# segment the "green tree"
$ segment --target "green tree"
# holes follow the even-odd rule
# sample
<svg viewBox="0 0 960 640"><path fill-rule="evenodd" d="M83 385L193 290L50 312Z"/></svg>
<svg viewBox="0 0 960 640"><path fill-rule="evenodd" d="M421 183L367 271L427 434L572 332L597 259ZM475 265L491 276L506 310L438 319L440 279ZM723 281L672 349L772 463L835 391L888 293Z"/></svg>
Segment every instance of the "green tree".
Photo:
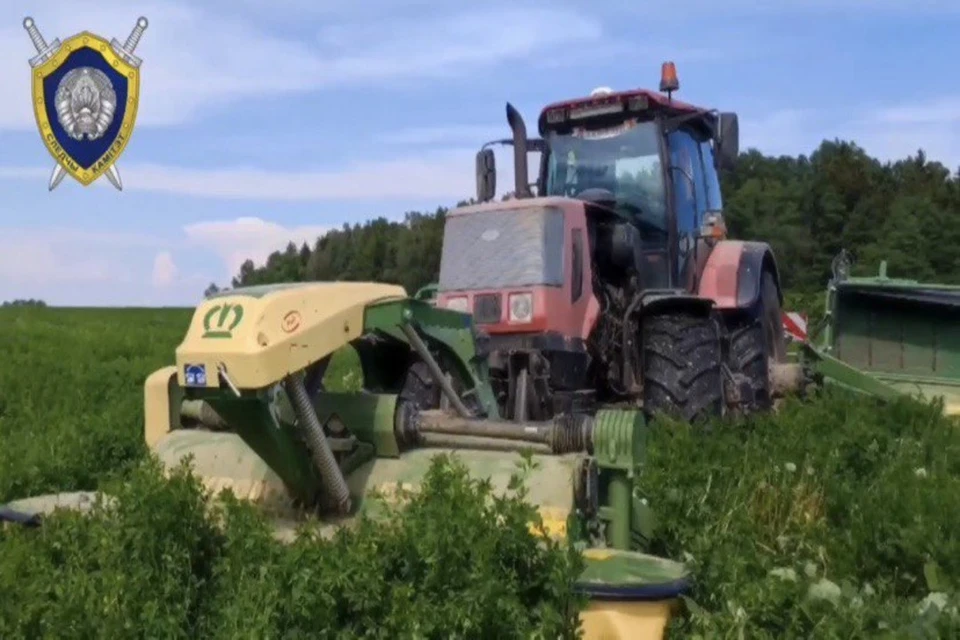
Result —
<svg viewBox="0 0 960 640"><path fill-rule="evenodd" d="M881 163L854 142L835 140L825 141L809 155L769 157L752 148L742 153L734 168L721 173L726 219L732 238L767 241L774 248L785 286L797 293L821 292L830 274L830 264L843 247L858 257L857 272L876 273L880 260L888 260L891 275L960 283L960 226L953 223L960 215L960 172L952 172L940 163L930 161L923 152L892 163ZM346 224L297 249L292 243L270 255L263 267L246 260L233 280L234 286L298 280L369 280L401 284L411 293L438 277L446 207L430 212L407 211L401 223L381 217L359 224ZM457 206L474 203L472 199L459 202Z"/></svg>

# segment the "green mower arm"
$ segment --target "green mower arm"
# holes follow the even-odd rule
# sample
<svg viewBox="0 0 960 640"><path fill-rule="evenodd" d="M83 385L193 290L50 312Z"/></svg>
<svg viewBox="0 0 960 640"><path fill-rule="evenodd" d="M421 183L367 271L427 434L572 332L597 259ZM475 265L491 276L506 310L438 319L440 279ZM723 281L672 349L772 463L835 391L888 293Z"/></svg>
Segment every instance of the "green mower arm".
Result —
<svg viewBox="0 0 960 640"><path fill-rule="evenodd" d="M411 348L432 368L432 364L444 364L446 369L453 370L462 389L460 395L466 394L475 398L480 405L484 418L499 419L499 409L490 384L485 360L477 352L472 318L470 314L437 308L426 302L410 299L384 301L368 306L365 313L365 332L383 335L405 343ZM389 363L379 361L383 351L374 349L366 350L357 345L364 373L383 370L389 367ZM438 353L441 363L436 362L432 352Z"/></svg>
<svg viewBox="0 0 960 640"><path fill-rule="evenodd" d="M819 383L836 385L855 392L874 396L889 400L904 395L901 391L870 374L860 370L832 356L808 343L803 343L800 348L799 356L806 375Z"/></svg>

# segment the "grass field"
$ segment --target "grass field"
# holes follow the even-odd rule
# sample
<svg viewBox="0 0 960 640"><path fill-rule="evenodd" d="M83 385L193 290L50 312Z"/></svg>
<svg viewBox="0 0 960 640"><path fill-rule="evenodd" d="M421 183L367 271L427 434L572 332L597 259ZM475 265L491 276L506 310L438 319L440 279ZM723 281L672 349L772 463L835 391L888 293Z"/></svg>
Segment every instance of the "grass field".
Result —
<svg viewBox="0 0 960 640"><path fill-rule="evenodd" d="M561 551L537 557L529 572L507 586L490 556L455 557L465 546L445 529L457 516L467 520L476 539L469 546L518 561L535 552L523 546L520 518L509 536L487 527L492 517L478 506L477 487L451 491L453 470L437 470L435 499L393 527L332 543L305 541L292 549L277 549L251 513L234 509L226 535L214 533L201 511L197 487L184 477L165 484L151 474L142 440L142 383L147 373L170 362L191 314L188 310L0 309L0 502L45 492L111 486L126 507L83 522L68 518L40 532L0 532L0 625L4 637L273 637L302 630L345 629L355 638L425 629L423 637L438 637L437 620L458 622L467 637L509 629L527 638L535 627L561 628L562 584L571 574ZM647 463L638 483L661 520L651 551L690 562L698 584L671 637L762 638L960 637L960 429L931 407L906 400L885 405L836 393L806 403L792 402L777 416L716 425L708 432L667 424L651 433ZM360 380L346 359L329 370L327 382L352 386ZM436 573L455 565L463 596L451 595L451 582ZM553 588L532 573L557 580ZM420 566L413 575L396 567Z"/></svg>

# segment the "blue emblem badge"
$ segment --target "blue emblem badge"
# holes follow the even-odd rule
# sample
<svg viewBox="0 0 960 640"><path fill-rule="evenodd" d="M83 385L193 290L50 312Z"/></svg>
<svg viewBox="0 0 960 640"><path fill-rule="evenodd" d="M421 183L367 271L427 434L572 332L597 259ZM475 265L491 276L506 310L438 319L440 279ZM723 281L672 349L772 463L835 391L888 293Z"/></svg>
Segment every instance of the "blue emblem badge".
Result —
<svg viewBox="0 0 960 640"><path fill-rule="evenodd" d="M56 162L48 187L52 191L68 173L86 187L104 174L119 191L123 186L116 163L132 136L139 101L141 60L133 53L148 24L146 18L140 18L124 44L113 38L110 42L86 31L60 42L58 38L48 45L32 18L28 17L22 22L38 54L30 60L32 83L31 100L42 141Z"/></svg>
<svg viewBox="0 0 960 640"><path fill-rule="evenodd" d="M185 382L187 386L206 386L207 382L205 367L205 365L199 364L187 364L184 368L184 372Z"/></svg>

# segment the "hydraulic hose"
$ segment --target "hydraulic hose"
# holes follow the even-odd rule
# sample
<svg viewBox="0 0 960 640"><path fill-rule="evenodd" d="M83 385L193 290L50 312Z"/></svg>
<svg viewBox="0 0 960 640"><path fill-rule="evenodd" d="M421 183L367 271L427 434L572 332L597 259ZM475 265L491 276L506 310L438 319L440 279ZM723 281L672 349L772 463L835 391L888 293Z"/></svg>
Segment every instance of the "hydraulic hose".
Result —
<svg viewBox="0 0 960 640"><path fill-rule="evenodd" d="M313 459L324 483L331 503L340 514L350 513L352 504L346 481L335 459L305 387L302 372L297 372L286 377L284 383L299 424L303 432Z"/></svg>

